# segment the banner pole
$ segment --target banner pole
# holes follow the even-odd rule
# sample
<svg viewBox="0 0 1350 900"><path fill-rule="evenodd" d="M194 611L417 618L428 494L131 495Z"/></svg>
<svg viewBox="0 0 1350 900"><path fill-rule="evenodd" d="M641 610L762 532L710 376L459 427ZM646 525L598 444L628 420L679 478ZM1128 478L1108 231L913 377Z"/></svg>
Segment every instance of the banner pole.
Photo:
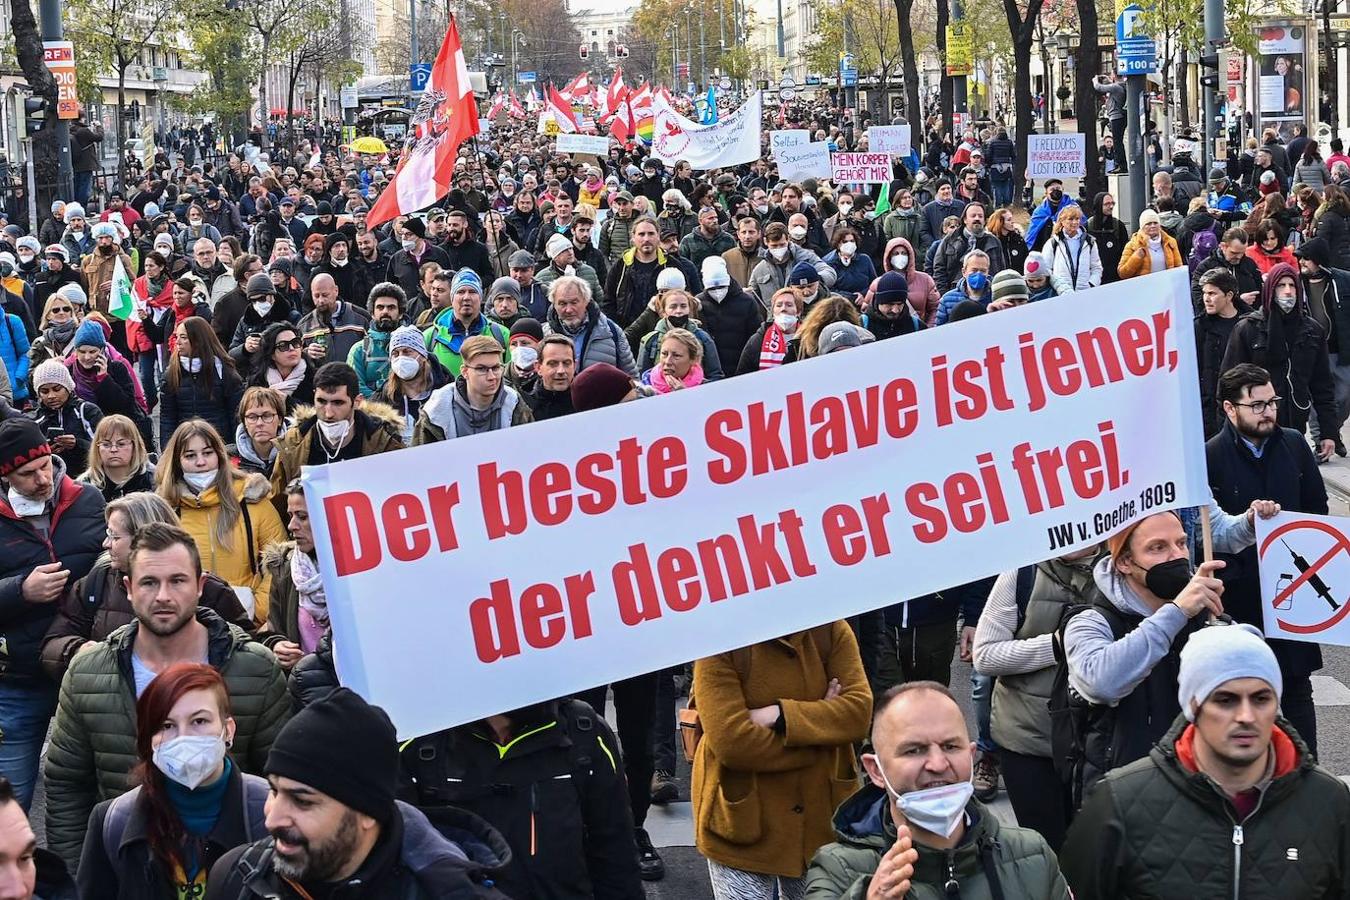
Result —
<svg viewBox="0 0 1350 900"><path fill-rule="evenodd" d="M1213 552L1211 522L1209 507L1206 505L1200 507L1202 540L1203 550L1203 562L1209 562L1213 560Z"/></svg>

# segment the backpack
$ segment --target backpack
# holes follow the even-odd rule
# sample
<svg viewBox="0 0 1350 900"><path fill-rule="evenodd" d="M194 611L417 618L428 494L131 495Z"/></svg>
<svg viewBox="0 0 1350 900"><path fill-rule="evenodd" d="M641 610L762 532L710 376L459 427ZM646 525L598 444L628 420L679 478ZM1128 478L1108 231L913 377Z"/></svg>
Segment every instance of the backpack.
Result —
<svg viewBox="0 0 1350 900"><path fill-rule="evenodd" d="M697 747L704 733L696 706L693 687L691 687L686 708L679 711L678 720L683 751L687 762L693 762ZM819 656L824 660L828 660L833 650L833 623L827 623L808 630L809 637L816 647ZM742 684L749 679L752 647L747 646L730 651L732 664Z"/></svg>
<svg viewBox="0 0 1350 900"><path fill-rule="evenodd" d="M1218 222L1211 227L1195 233L1192 237L1192 244L1188 260L1189 274L1193 279L1201 264L1207 259L1211 257L1221 241L1218 231Z"/></svg>
<svg viewBox="0 0 1350 900"><path fill-rule="evenodd" d="M240 772L240 788L244 809L244 838L241 845L248 845L267 835L264 806L272 788L264 778ZM105 815L102 827L102 838L105 855L115 869L121 865L118 850L140 794L139 786L111 800ZM126 874L119 871L119 881Z"/></svg>
<svg viewBox="0 0 1350 900"><path fill-rule="evenodd" d="M1050 698L1047 702L1051 723L1051 755L1055 770L1062 784L1071 790L1073 809L1079 809L1082 801L1082 776L1091 717L1095 710L1103 708L1082 696L1070 685L1064 639L1068 623L1078 614L1094 609L1104 617L1111 627L1114 640L1119 640L1131 629L1120 613L1107 601L1103 604L1075 604L1066 607L1053 634L1052 645L1056 667Z"/></svg>

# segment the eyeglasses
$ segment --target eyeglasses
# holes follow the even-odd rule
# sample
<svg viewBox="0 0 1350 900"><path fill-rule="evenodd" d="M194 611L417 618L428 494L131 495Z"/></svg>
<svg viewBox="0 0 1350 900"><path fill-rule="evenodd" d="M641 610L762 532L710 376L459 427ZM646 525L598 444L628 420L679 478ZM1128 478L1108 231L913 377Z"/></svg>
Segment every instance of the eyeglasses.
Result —
<svg viewBox="0 0 1350 900"><path fill-rule="evenodd" d="M1269 400L1258 401L1254 401L1247 403L1233 402L1233 405L1248 408L1256 415L1263 415L1268 409L1277 410L1283 398L1277 396Z"/></svg>
<svg viewBox="0 0 1350 900"><path fill-rule="evenodd" d="M488 377L500 376L504 370L503 366L499 364L498 365L486 366L477 365L471 366L465 366L464 368L481 376Z"/></svg>
<svg viewBox="0 0 1350 900"><path fill-rule="evenodd" d="M245 423L252 424L271 423L277 420L277 415L272 412L266 412L262 413L251 413L244 415Z"/></svg>
<svg viewBox="0 0 1350 900"><path fill-rule="evenodd" d="M282 351L282 352L300 349L302 345L300 339L292 339L294 340L277 341L274 347L276 351Z"/></svg>
<svg viewBox="0 0 1350 900"><path fill-rule="evenodd" d="M119 534L115 532L110 528L105 530L105 535L108 540L115 541L129 539L130 535Z"/></svg>
<svg viewBox="0 0 1350 900"><path fill-rule="evenodd" d="M133 447L133 442L125 439L111 441L100 441L97 445L99 449L107 451L119 451L129 449Z"/></svg>

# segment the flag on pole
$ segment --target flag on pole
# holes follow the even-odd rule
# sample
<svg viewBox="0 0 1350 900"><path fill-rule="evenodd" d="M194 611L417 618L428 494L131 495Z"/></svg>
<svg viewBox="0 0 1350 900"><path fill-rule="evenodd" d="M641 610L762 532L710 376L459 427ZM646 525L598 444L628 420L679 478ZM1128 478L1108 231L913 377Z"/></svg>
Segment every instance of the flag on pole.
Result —
<svg viewBox="0 0 1350 900"><path fill-rule="evenodd" d="M498 91L494 98L486 116L490 120L495 120L505 107L506 99L502 93Z"/></svg>
<svg viewBox="0 0 1350 900"><path fill-rule="evenodd" d="M546 98L545 114L551 114L558 125L560 131L566 133L575 133L578 129L570 103L553 85L549 83Z"/></svg>
<svg viewBox="0 0 1350 900"><path fill-rule="evenodd" d="M637 125L631 103L631 95L625 92L618 102L618 107L609 121L609 132L620 145L626 148L631 146L637 132Z"/></svg>
<svg viewBox="0 0 1350 900"><path fill-rule="evenodd" d="M526 110L521 104L515 93L514 89L511 89L509 96L509 110L508 114L511 118L522 119L526 118Z"/></svg>
<svg viewBox="0 0 1350 900"><path fill-rule="evenodd" d="M612 115L618 113L620 104L627 93L627 89L624 83L621 67L616 67L614 76L604 96L604 115Z"/></svg>
<svg viewBox="0 0 1350 900"><path fill-rule="evenodd" d="M583 72L577 76L560 92L563 98L567 100L580 99L589 92L589 72Z"/></svg>
<svg viewBox="0 0 1350 900"><path fill-rule="evenodd" d="M890 198L890 182L882 183L879 198L875 206L875 211L874 219L879 220L891 209Z"/></svg>
<svg viewBox="0 0 1350 900"><path fill-rule="evenodd" d="M714 89L709 86L706 96L698 106L699 118L700 124L709 125L716 124L718 120L718 111Z"/></svg>
<svg viewBox="0 0 1350 900"><path fill-rule="evenodd" d="M420 99L412 120L413 141L394 177L368 214L367 223L371 227L427 207L446 195L450 189L458 149L463 142L479 132L478 113L455 17L452 15L442 44L433 65L427 86Z"/></svg>
<svg viewBox="0 0 1350 900"><path fill-rule="evenodd" d="M109 299L109 313L119 319L125 321L131 319L134 313L135 305L132 289L132 281L122 262L122 257L120 253L116 258L112 275Z"/></svg>

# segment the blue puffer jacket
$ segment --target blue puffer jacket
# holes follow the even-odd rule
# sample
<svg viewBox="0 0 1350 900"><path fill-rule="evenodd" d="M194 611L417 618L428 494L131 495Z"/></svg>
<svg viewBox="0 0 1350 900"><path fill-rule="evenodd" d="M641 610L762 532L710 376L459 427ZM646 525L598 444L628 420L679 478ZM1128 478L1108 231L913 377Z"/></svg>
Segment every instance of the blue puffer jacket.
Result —
<svg viewBox="0 0 1350 900"><path fill-rule="evenodd" d="M992 300L992 290L987 286L980 297L976 298L969 297L966 292L966 282L964 276L954 288L941 297L935 321L935 325L942 325L948 322L953 309L961 302L968 299L976 299L987 309Z"/></svg>
<svg viewBox="0 0 1350 900"><path fill-rule="evenodd" d="M833 287L833 292L854 299L866 293L877 276L875 266L871 258L861 253L855 253L851 263L845 266L837 250L829 252L823 259L837 272L837 279Z"/></svg>
<svg viewBox="0 0 1350 900"><path fill-rule="evenodd" d="M28 376L30 361L28 355L30 343L23 326L22 320L16 314L6 313L2 315L5 322L0 323L0 360L4 365L8 373L12 388L14 402L19 405L29 397Z"/></svg>

